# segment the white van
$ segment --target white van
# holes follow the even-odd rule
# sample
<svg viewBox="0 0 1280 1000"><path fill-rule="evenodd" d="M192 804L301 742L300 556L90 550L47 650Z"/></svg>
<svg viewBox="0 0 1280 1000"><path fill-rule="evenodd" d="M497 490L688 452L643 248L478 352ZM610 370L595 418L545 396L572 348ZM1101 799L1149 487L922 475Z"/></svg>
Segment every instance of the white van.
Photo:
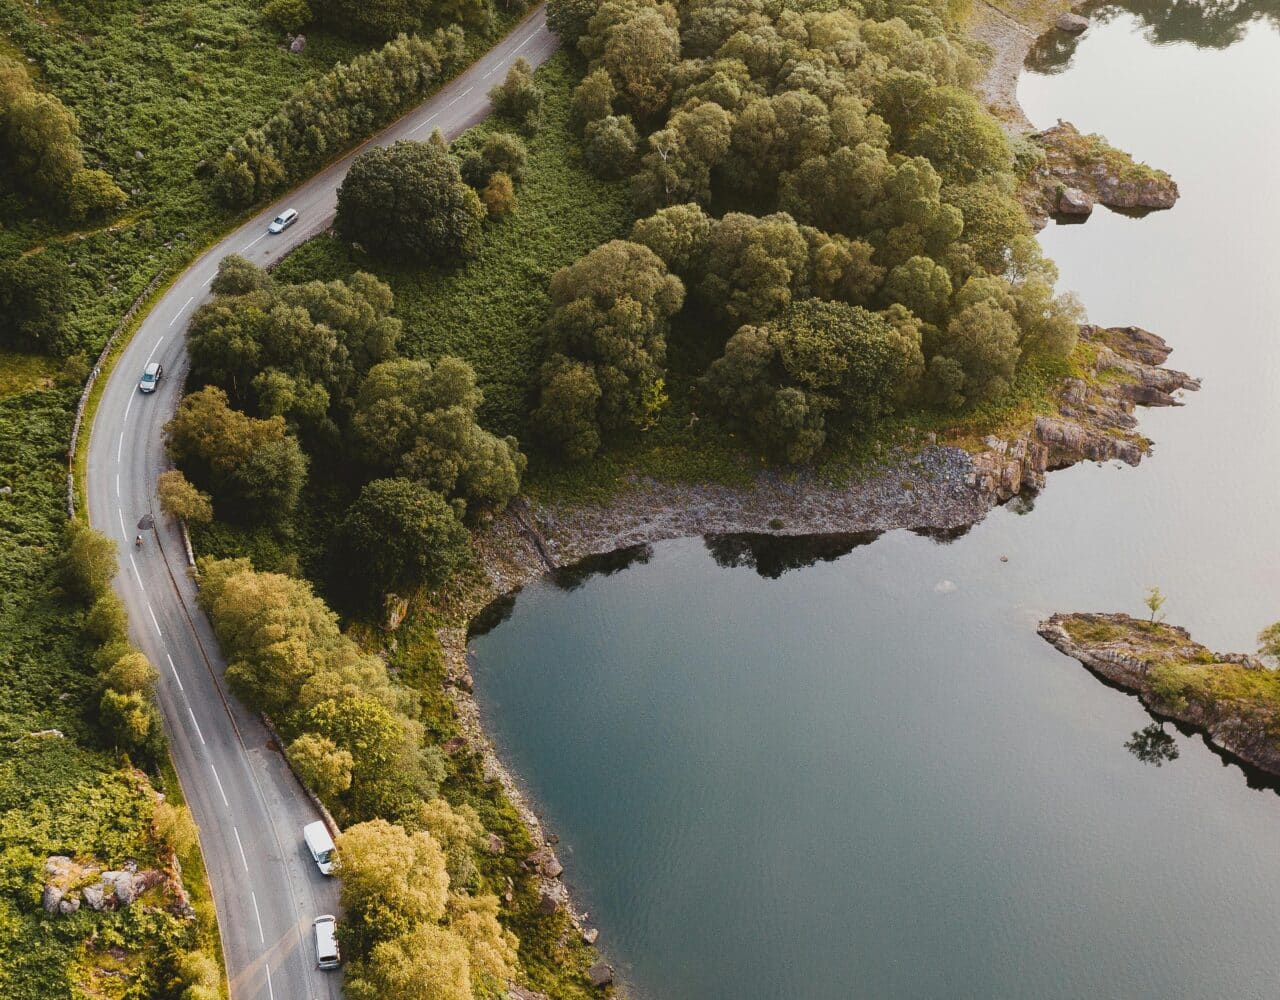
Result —
<svg viewBox="0 0 1280 1000"><path fill-rule="evenodd" d="M317 968L324 970L335 969L339 967L341 963L338 944L336 937L336 918L332 915L321 915L314 919L313 926L315 938L317 958Z"/></svg>
<svg viewBox="0 0 1280 1000"><path fill-rule="evenodd" d="M316 821L304 827L303 832L305 843L312 857L323 875L332 875L336 859L335 845L323 821Z"/></svg>

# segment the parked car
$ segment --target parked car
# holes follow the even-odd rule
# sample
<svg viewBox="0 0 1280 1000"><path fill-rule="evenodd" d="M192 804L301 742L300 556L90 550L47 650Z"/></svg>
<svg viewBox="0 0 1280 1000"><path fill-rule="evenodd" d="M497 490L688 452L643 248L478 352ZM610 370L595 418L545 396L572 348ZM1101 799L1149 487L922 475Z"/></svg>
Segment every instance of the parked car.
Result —
<svg viewBox="0 0 1280 1000"><path fill-rule="evenodd" d="M333 873L336 856L335 845L323 821L316 821L305 826L303 830L304 841L310 854L322 874L329 875Z"/></svg>
<svg viewBox="0 0 1280 1000"><path fill-rule="evenodd" d="M157 362L150 362L145 367L139 382L139 390L144 393L150 393L155 391L163 374L163 369L161 364Z"/></svg>
<svg viewBox="0 0 1280 1000"><path fill-rule="evenodd" d="M341 962L336 935L336 918L332 915L322 915L314 918L313 925L317 957L317 967L323 970L339 968Z"/></svg>
<svg viewBox="0 0 1280 1000"><path fill-rule="evenodd" d="M290 207L278 215L270 224L268 228L270 234L278 234L293 224L298 219L298 212Z"/></svg>

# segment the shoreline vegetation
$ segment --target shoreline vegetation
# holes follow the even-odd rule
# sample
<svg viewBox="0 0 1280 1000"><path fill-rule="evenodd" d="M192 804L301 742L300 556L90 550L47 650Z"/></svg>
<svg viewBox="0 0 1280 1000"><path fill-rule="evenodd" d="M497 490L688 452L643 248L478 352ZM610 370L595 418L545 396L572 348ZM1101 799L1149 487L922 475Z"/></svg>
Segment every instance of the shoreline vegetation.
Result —
<svg viewBox="0 0 1280 1000"><path fill-rule="evenodd" d="M1193 640L1186 629L1153 620L1136 619L1124 614L1084 613L1059 613L1040 623L1038 633L1062 653L1077 660L1104 681L1137 696L1143 705L1160 720L1171 719L1202 734L1209 745L1269 775L1280 776L1280 673L1267 666L1262 657L1280 653L1280 627L1273 626L1261 635L1262 655L1215 652Z"/></svg>

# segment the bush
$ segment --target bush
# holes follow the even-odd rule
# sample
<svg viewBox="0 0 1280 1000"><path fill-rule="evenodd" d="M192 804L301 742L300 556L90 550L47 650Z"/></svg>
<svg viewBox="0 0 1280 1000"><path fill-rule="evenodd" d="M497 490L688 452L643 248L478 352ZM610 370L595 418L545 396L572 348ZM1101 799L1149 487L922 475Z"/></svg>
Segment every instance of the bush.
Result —
<svg viewBox="0 0 1280 1000"><path fill-rule="evenodd" d="M283 31L295 32L311 21L312 13L306 0L267 0L262 9L262 18L269 24Z"/></svg>
<svg viewBox="0 0 1280 1000"><path fill-rule="evenodd" d="M389 147L373 147L357 157L338 191L336 229L343 238L359 244L370 253L425 262L434 259L470 256L477 251L485 210L474 190L463 181L458 166L441 140L425 142L399 141Z"/></svg>
<svg viewBox="0 0 1280 1000"><path fill-rule="evenodd" d="M72 176L67 196L69 216L76 221L82 221L117 212L122 209L127 200L127 196L104 170L80 170Z"/></svg>
<svg viewBox="0 0 1280 1000"><path fill-rule="evenodd" d="M638 139L634 125L629 117L611 115L587 123L584 131L583 154L587 163L599 176L609 179L617 179L629 175L635 168Z"/></svg>
<svg viewBox="0 0 1280 1000"><path fill-rule="evenodd" d="M62 573L64 584L73 595L87 602L93 602L107 590L117 571L117 547L115 541L80 520L69 520L66 530L66 548L62 561Z"/></svg>
<svg viewBox="0 0 1280 1000"><path fill-rule="evenodd" d="M358 57L300 88L259 128L250 129L229 146L214 168L214 189L219 198L230 205L247 205L269 196L393 117L408 104L425 96L461 66L466 54L464 34L457 26L435 32L430 39L400 35L376 51Z"/></svg>
<svg viewBox="0 0 1280 1000"><path fill-rule="evenodd" d="M516 211L518 207L518 202L511 177L503 172L495 172L490 178L487 185L481 194L481 198L490 218L500 218Z"/></svg>
<svg viewBox="0 0 1280 1000"><path fill-rule="evenodd" d="M536 131L541 126L544 96L534 79L532 69L525 59L519 58L510 68L504 82L491 89L488 96L495 112L500 116L512 121L528 132Z"/></svg>
<svg viewBox="0 0 1280 1000"><path fill-rule="evenodd" d="M94 602L85 618L84 627L85 634L100 645L113 640L124 640L126 636L128 619L123 603L116 593L110 589L104 589Z"/></svg>
<svg viewBox="0 0 1280 1000"><path fill-rule="evenodd" d="M157 483L157 490L161 507L164 512L183 521L189 525L202 525L210 523L213 517L212 503L208 495L199 490L189 482L180 470L170 470L161 474Z"/></svg>
<svg viewBox="0 0 1280 1000"><path fill-rule="evenodd" d="M64 349L64 318L72 303L72 276L66 262L52 251L46 250L0 262L0 345L9 349L32 350L44 353L61 353Z"/></svg>

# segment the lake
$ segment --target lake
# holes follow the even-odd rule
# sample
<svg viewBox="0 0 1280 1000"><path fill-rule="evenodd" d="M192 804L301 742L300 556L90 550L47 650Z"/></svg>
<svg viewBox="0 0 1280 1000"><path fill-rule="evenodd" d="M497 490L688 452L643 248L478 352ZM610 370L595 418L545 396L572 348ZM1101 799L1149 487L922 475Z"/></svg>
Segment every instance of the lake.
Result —
<svg viewBox="0 0 1280 1000"><path fill-rule="evenodd" d="M1179 758L1156 768L1133 757L1124 744L1152 720L1132 697L1107 687L1036 637L1035 623L1054 610L1141 610L1144 590L1158 584L1168 596L1167 616L1219 650L1253 650L1258 630L1280 617L1280 249L1276 164L1280 162L1280 33L1274 8L1107 7L1079 43L1047 46L1019 90L1030 119L1044 127L1061 117L1174 174L1183 195L1174 210L1137 220L1098 209L1087 225L1049 227L1041 241L1097 324L1141 324L1175 347L1170 363L1204 379L1186 407L1140 414L1156 452L1137 469L1088 465L1053 474L1032 509L1003 509L949 544L905 532L786 545L747 538L668 541L614 572L527 587L506 620L472 642L477 690L490 732L560 841L568 880L601 933L601 947L638 996L661 1000L835 1000L839 998L1264 998L1280 992L1280 796L1191 737L1177 735Z"/></svg>

